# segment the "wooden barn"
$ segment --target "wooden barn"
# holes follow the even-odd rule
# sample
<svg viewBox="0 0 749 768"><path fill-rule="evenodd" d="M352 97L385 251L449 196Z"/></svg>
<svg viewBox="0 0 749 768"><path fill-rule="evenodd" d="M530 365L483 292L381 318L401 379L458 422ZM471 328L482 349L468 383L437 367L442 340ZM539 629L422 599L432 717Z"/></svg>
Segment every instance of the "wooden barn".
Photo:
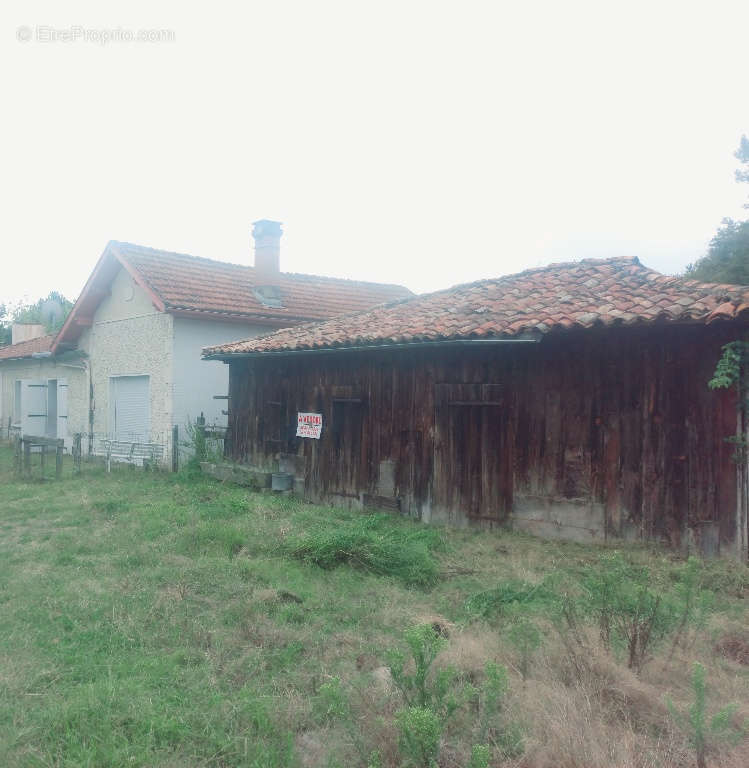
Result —
<svg viewBox="0 0 749 768"><path fill-rule="evenodd" d="M399 301L362 313L204 350L206 359L222 359L230 365L229 458L260 468L295 474L295 487L310 500L392 509L429 521L485 525L509 524L534 533L586 541L616 538L660 540L682 548L710 535L726 550L746 554L747 468L726 438L746 429L735 391L707 388L724 344L744 337L749 330L749 287L706 284L661 275L629 257L560 264Z"/></svg>

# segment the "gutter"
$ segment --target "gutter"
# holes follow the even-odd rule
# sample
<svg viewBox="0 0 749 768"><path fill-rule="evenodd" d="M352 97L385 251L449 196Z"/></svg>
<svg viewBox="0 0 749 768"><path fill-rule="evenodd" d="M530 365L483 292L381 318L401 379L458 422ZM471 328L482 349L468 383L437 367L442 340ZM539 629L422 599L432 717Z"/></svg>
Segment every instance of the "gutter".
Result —
<svg viewBox="0 0 749 768"><path fill-rule="evenodd" d="M230 353L219 353L203 355L203 360L222 360L227 363L237 359L245 359L317 354L331 354L351 352L361 352L383 350L401 350L406 349L483 347L498 346L510 344L534 344L540 342L542 334L526 334L509 338L471 339L457 339L438 341L415 342L409 343L397 342L386 344L358 345L324 348Z"/></svg>

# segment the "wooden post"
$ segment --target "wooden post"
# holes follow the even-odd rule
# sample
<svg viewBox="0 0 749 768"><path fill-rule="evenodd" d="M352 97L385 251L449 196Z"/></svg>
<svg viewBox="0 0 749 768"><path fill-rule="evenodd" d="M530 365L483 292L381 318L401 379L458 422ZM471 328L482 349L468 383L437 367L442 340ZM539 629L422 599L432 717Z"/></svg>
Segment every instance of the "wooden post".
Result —
<svg viewBox="0 0 749 768"><path fill-rule="evenodd" d="M64 441L61 439L59 439L56 448L56 454L55 475L57 480L60 480L62 476L63 460L63 449Z"/></svg>
<svg viewBox="0 0 749 768"><path fill-rule="evenodd" d="M23 449L23 460L24 474L26 477L30 477L31 471L31 443L26 439L22 439Z"/></svg>
<svg viewBox="0 0 749 768"><path fill-rule="evenodd" d="M172 471L177 472L179 468L179 432L178 425L175 424L172 429Z"/></svg>
<svg viewBox="0 0 749 768"><path fill-rule="evenodd" d="M82 438L81 433L75 433L73 440L72 452L74 465L74 472L79 475L81 471Z"/></svg>

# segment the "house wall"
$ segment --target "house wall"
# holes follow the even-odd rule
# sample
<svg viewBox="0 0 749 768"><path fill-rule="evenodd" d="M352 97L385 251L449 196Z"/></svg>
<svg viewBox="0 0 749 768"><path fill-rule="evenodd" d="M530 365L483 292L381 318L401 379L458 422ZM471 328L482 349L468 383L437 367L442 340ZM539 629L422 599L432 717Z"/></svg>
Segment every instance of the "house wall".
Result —
<svg viewBox="0 0 749 768"><path fill-rule="evenodd" d="M75 432L85 431L88 417L87 374L82 361L76 360L62 362L51 358L43 359L28 358L19 360L0 361L0 413L2 414L1 437L7 437L8 419L14 417L15 399L15 381L29 379L37 380L68 379L68 408L67 431L65 442L67 448L72 447L72 437Z"/></svg>
<svg viewBox="0 0 749 768"><path fill-rule="evenodd" d="M172 427L178 424L180 439L187 440L187 425L203 412L208 424L226 425L226 417L220 413L227 407L227 400L214 400L213 395L228 394L228 366L219 362L201 360L202 347L267 333L269 328L262 326L178 317L157 310L146 294L122 268L111 283L111 294L103 299L96 311L92 327L82 334L78 347L89 353L93 394L93 433L102 436L111 434L113 430L110 396L110 380L112 376L131 375L148 375L150 379L151 414L151 439L166 446L165 460L169 462Z"/></svg>
<svg viewBox="0 0 749 768"><path fill-rule="evenodd" d="M148 375L150 379L151 415L151 439L168 447L171 432L172 394L174 381L173 350L173 319L171 315L160 312L154 307L146 293L132 281L125 269L120 269L112 282L110 295L102 300L94 315L92 326L83 333L77 346L88 353L93 397L93 415L92 432L101 438L113 432L110 398L110 377L126 375Z"/></svg>
<svg viewBox="0 0 749 768"><path fill-rule="evenodd" d="M172 424L179 425L180 435L187 436L187 425L194 424L197 417L203 412L208 425L227 426L227 417L221 413L227 408L227 400L215 400L213 395L228 395L229 379L228 366L221 361L204 361L201 357L203 347L244 339L267 333L271 330L266 326L204 320L177 316L173 318L173 362L174 372L172 396L173 407Z"/></svg>
<svg viewBox="0 0 749 768"><path fill-rule="evenodd" d="M545 337L540 343L499 347L300 355L231 362L230 391L231 454L234 459L269 469L280 467L298 475L296 485L309 500L396 508L423 519L488 526L509 523L538 534L588 541L612 538L659 539L680 547L700 533L702 522L718 522L723 541L732 541L736 528L736 467L724 438L736 431L735 393L710 390L706 387L724 344L743 330L724 325L600 330ZM295 438L296 413L301 410L323 413L322 440Z"/></svg>

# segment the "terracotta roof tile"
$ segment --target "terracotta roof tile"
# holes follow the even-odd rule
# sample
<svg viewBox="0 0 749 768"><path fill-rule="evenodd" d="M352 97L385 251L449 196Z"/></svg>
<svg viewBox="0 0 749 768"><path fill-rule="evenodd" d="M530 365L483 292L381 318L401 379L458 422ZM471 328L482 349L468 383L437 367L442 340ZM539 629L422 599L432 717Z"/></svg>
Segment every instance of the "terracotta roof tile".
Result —
<svg viewBox="0 0 749 768"><path fill-rule="evenodd" d="M414 296L407 288L401 286L291 273L279 273L280 305L263 301L256 289L255 271L253 267L212 260L115 241L111 241L100 258L52 348L71 345L79 338L82 329L92 316L118 270L124 267L146 292L159 310L172 313L199 316L206 319L230 319L268 325L272 327L285 327L313 320L323 320L340 315L363 311L393 300Z"/></svg>
<svg viewBox="0 0 749 768"><path fill-rule="evenodd" d="M55 335L46 335L37 338L4 347L0 347L0 360L18 359L31 357L33 354L46 352L50 352Z"/></svg>
<svg viewBox="0 0 749 768"><path fill-rule="evenodd" d="M715 319L735 319L749 307L749 286L714 285L662 275L641 265L636 258L615 258L558 264L495 279L457 286L450 289L395 302L369 311L320 323L296 326L261 337L205 349L205 356L228 357L232 355L386 343L392 339L437 341L462 338L510 336L531 330L547 333L555 330L665 321L670 322L710 322Z"/></svg>
<svg viewBox="0 0 749 768"><path fill-rule="evenodd" d="M294 321L320 319L369 309L379 304L414 295L407 289L399 285L373 283L293 273L281 273L279 279L282 307L273 307L263 303L255 292L255 271L253 267L233 264L143 247L116 241L113 245L121 256L138 272L164 304L166 311L183 311L252 316Z"/></svg>

